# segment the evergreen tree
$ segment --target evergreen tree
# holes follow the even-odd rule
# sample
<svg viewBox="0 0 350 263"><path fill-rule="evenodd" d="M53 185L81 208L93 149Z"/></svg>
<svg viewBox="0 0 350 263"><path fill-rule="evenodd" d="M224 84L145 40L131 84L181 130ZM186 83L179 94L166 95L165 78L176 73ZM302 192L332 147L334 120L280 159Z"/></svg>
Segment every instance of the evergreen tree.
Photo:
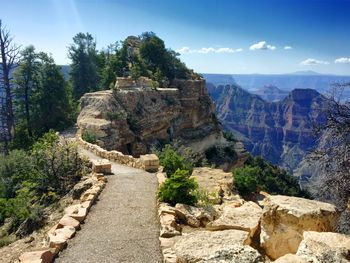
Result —
<svg viewBox="0 0 350 263"><path fill-rule="evenodd" d="M96 43L94 39L91 34L87 33L78 33L73 39L74 43L69 46L68 51L68 56L72 61L71 65L71 70L70 74L73 90L74 97L77 101L84 93L95 91L98 89L98 75L97 58Z"/></svg>

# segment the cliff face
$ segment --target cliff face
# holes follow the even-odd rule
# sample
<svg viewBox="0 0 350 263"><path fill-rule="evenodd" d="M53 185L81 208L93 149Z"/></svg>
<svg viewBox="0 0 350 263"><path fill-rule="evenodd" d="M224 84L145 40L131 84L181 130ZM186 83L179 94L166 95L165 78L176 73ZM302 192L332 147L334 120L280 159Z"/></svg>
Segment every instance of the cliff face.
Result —
<svg viewBox="0 0 350 263"><path fill-rule="evenodd" d="M171 142L176 142L192 148L194 152L205 152L209 149L217 146L226 147L234 146L232 142L227 142L223 137L221 129L215 115L215 108L207 91L204 80L176 80L172 82L171 88L161 89L153 89L149 80L141 80L136 83L129 79L119 78L114 91L104 91L85 94L81 100L81 112L78 118L78 125L82 132L93 132L98 138L97 142L107 150L117 150L127 154L138 156L149 152L153 146L159 146Z"/></svg>
<svg viewBox="0 0 350 263"><path fill-rule="evenodd" d="M226 129L233 131L244 140L245 145L248 151L255 155L261 155L266 159L291 171L296 167L308 151L315 147L315 141L313 128L315 124L319 124L325 122L325 116L322 112L327 100L315 90L307 89L298 89L294 90L282 101L272 103L264 101L261 97L249 93L236 85L217 86L208 86L209 92L216 104L216 110L219 118Z"/></svg>

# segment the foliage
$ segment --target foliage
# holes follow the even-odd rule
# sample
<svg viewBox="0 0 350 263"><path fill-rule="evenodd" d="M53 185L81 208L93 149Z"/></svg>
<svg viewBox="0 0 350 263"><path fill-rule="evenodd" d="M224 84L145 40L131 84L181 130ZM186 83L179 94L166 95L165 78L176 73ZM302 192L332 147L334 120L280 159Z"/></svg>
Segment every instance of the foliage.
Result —
<svg viewBox="0 0 350 263"><path fill-rule="evenodd" d="M233 172L235 185L238 191L245 195L251 192L258 190L262 190L267 192L271 194L281 194L285 195L294 196L309 197L308 193L300 189L297 178L290 175L284 170L278 167L271 164L260 157L249 157L246 162L244 167L234 169Z"/></svg>
<svg viewBox="0 0 350 263"><path fill-rule="evenodd" d="M223 134L224 137L227 141L236 142L237 140L234 135L231 131L224 131Z"/></svg>
<svg viewBox="0 0 350 263"><path fill-rule="evenodd" d="M169 177L160 188L158 192L158 197L160 201L168 203L172 205L176 205L176 203L181 203L191 205L197 204L197 199L195 195L193 195L193 191L197 189L198 185L194 180L189 178L189 173L187 170L183 170L177 169L174 174Z"/></svg>
<svg viewBox="0 0 350 263"><path fill-rule="evenodd" d="M87 33L79 33L73 37L73 42L68 48L68 57L72 60L70 74L73 90L74 98L77 100L83 95L88 92L96 91L98 88L99 77L98 74L98 59L96 47L96 43L94 39L91 34ZM110 76L104 76L108 78Z"/></svg>
<svg viewBox="0 0 350 263"><path fill-rule="evenodd" d="M197 200L197 201L196 205L198 206L206 209L213 206L214 204L215 203L211 202L209 197L210 195L211 194L206 191L202 189L198 188L192 192L195 197Z"/></svg>
<svg viewBox="0 0 350 263"><path fill-rule="evenodd" d="M172 145L165 145L165 146L162 151L158 154L160 162L160 165L162 165L168 177L169 177L173 174L179 169L188 171L189 174L192 174L193 169L193 165L183 157L174 150L171 146Z"/></svg>
<svg viewBox="0 0 350 263"><path fill-rule="evenodd" d="M12 218L12 228L21 227L21 233L30 232L40 225L44 216L44 207L51 204L70 191L74 185L85 172L86 163L79 157L77 146L73 143L60 139L55 132L51 131L47 133L34 144L31 151L15 150L11 151L8 156L0 159L0 225L7 218Z"/></svg>
<svg viewBox="0 0 350 263"><path fill-rule="evenodd" d="M96 133L91 130L84 130L82 133L82 139L85 141L93 144L96 143L97 139Z"/></svg>
<svg viewBox="0 0 350 263"><path fill-rule="evenodd" d="M245 167L235 169L234 172L234 180L235 186L239 193L244 196L256 191L257 189L257 183L258 185L257 179L259 171L258 167L245 166Z"/></svg>
<svg viewBox="0 0 350 263"><path fill-rule="evenodd" d="M129 114L127 117L127 122L129 126L130 130L136 133L140 131L140 126L137 119L133 116L135 115Z"/></svg>
<svg viewBox="0 0 350 263"><path fill-rule="evenodd" d="M76 114L74 105L72 101L71 91L69 86L64 79L59 67L55 64L53 58L42 52L36 54L34 46L29 46L22 51L22 58L17 69L14 73L14 77L16 85L14 90L15 94L14 99L17 122L15 136L14 140L11 145L13 149L23 149L28 150L35 140L51 129L61 130L66 128L72 124Z"/></svg>

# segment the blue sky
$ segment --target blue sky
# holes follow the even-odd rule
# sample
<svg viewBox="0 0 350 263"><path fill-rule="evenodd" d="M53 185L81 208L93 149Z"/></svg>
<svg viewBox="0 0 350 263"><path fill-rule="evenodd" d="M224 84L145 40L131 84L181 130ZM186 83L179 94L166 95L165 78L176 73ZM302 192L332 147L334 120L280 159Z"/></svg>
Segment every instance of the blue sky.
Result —
<svg viewBox="0 0 350 263"><path fill-rule="evenodd" d="M350 76L350 0L226 0L201 0L196 1L172 0L145 0L141 1L123 0L32 0L1 0L0 17L14 36L16 42L24 46L32 44L39 50L51 53L58 64L68 64L67 47L72 41L72 37L79 32L89 32L96 38L98 49L118 40L122 40L129 35L138 35L145 31L153 31L166 42L167 47L181 52L181 58L188 66L201 73L286 73L303 70L313 70L319 72Z"/></svg>

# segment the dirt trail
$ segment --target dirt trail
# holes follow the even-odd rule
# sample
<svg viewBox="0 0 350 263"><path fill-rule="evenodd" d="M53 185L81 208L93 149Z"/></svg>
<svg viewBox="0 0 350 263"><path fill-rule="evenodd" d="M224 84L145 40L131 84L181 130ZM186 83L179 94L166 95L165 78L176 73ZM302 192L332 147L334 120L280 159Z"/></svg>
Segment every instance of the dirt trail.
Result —
<svg viewBox="0 0 350 263"><path fill-rule="evenodd" d="M159 239L159 227L157 218L156 199L157 180L155 175L144 171L121 165L112 162L112 169L113 175L108 176L108 182L105 188L101 194L98 201L92 208L85 221L81 230L77 232L76 237L69 241L67 249L63 251L55 261L58 263L90 263L94 262L102 263L106 262L115 263L123 262L138 263L156 263L162 261ZM100 159L99 157L85 150L81 150L83 154L88 156L93 159Z"/></svg>

